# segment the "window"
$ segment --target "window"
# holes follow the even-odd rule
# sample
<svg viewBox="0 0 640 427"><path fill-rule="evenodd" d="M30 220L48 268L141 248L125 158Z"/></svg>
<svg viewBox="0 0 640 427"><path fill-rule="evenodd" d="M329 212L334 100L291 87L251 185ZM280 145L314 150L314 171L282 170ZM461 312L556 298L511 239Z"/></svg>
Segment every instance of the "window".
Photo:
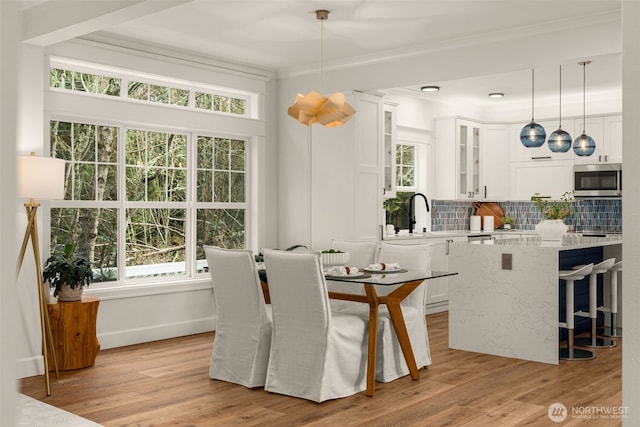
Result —
<svg viewBox="0 0 640 427"><path fill-rule="evenodd" d="M247 116L249 111L248 104L250 96L237 94L233 95L221 89L214 89L205 91L195 88L188 82L179 82L175 85L151 78L140 79L135 74L112 70L111 72L121 74L121 77L109 76L105 73L91 72L90 66L71 65L61 60L53 60L50 70L50 88L94 94L120 97L124 99L149 102L236 115Z"/></svg>
<svg viewBox="0 0 640 427"><path fill-rule="evenodd" d="M140 116L98 119L99 113L88 111L65 111L63 116L51 111L49 143L50 155L66 160L65 199L51 202L50 221L50 244L52 251L70 242L76 251L88 257L95 267L94 279L99 282L153 281L156 276L161 280L187 278L205 272L206 262L203 245L212 245L237 249L247 247L250 237L247 226L251 196L249 185L250 137L230 136L216 131L215 124L202 128L201 109L214 113L249 116L248 104L254 95L248 94L235 95L231 90L220 90L145 74L144 79L132 73L99 67L94 70L87 64L77 66L52 62L50 73L50 87L59 97L76 91L111 103L100 112L113 110L113 102L137 102L148 107L130 110ZM198 131L189 129L189 118L183 114L172 123L158 123L157 113L158 104L180 108L195 115ZM233 128L238 129L236 116ZM225 123L223 118L214 123Z"/></svg>
<svg viewBox="0 0 640 427"><path fill-rule="evenodd" d="M416 186L415 172L416 146L412 144L396 144L396 184L397 188L406 189L414 189Z"/></svg>
<svg viewBox="0 0 640 427"><path fill-rule="evenodd" d="M51 155L66 160L65 201L54 202L51 212L51 245L55 248L71 242L77 251L87 256L95 266L97 282L144 277L188 274L187 244L191 218L195 220L195 272L204 271L204 252L202 246L208 244L231 248L245 248L246 177L246 140L185 134L153 130L51 120ZM195 164L196 183L194 192L189 192L189 164ZM124 165L117 164L118 154L124 151ZM126 267L123 276L118 270L118 264ZM197 141L194 150L189 149L191 140ZM118 188L123 185L123 197L119 197ZM123 260L119 260L118 253L124 253ZM196 157L191 161L190 152Z"/></svg>

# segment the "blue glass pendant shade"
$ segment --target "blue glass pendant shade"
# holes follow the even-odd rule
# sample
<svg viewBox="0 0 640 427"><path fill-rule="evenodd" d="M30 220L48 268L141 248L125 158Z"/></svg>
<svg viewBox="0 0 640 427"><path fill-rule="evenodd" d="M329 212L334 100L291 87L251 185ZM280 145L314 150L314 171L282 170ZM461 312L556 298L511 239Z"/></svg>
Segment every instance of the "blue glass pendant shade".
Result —
<svg viewBox="0 0 640 427"><path fill-rule="evenodd" d="M546 137L546 132L544 128L540 125L536 123L532 120L532 121L523 127L520 134L520 139L522 144L526 147L530 148L539 147L543 145L545 141Z"/></svg>
<svg viewBox="0 0 640 427"><path fill-rule="evenodd" d="M567 152L571 147L572 143L572 139L570 135L565 131L560 128L550 135L548 141L548 146L552 152Z"/></svg>
<svg viewBox="0 0 640 427"><path fill-rule="evenodd" d="M595 151L596 146L595 142L592 137L588 136L583 132L581 136L577 137L573 143L573 149L576 155L581 156L588 156L592 155Z"/></svg>

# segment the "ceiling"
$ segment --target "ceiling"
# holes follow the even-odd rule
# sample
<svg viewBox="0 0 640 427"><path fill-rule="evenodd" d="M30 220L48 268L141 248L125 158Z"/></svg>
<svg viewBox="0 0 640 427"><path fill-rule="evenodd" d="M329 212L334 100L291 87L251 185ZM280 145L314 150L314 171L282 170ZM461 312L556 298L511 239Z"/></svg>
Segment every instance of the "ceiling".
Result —
<svg viewBox="0 0 640 427"><path fill-rule="evenodd" d="M103 29L93 36L117 38L180 50L275 71L281 75L302 70L317 72L319 68L321 23L315 17L315 9L330 10L329 20L324 21L324 66L353 63L439 47L479 37L508 37L521 31L534 32L555 25L569 26L613 16L621 16L621 0L321 0L191 0L168 9ZM525 100L531 97L531 70L492 76L484 76L452 82L417 82L414 86L403 88L407 93L419 95L419 87L424 84L436 84L444 88L438 96L453 100L473 97L486 103L488 92L504 92L509 99ZM588 89L592 91L621 86L620 57L613 55L593 62L587 69ZM558 93L558 68L536 70L536 94ZM582 90L582 68L574 62L563 65L563 91Z"/></svg>

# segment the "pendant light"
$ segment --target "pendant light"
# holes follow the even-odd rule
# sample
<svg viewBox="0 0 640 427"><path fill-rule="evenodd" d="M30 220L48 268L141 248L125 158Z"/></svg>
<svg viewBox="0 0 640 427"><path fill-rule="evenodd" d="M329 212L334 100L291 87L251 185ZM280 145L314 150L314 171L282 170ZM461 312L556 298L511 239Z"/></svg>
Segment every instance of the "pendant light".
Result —
<svg viewBox="0 0 640 427"><path fill-rule="evenodd" d="M544 144L546 137L546 132L544 128L539 124L535 122L534 117L534 71L532 68L532 117L531 122L523 127L520 134L520 138L521 142L525 147L529 147L533 148L542 146Z"/></svg>
<svg viewBox="0 0 640 427"><path fill-rule="evenodd" d="M567 152L571 147L572 139L569 133L563 130L561 126L561 93L562 71L562 67L560 64L560 74L559 97L560 101L559 108L559 128L550 135L548 141L548 146L552 152Z"/></svg>
<svg viewBox="0 0 640 427"><path fill-rule="evenodd" d="M573 144L573 149L576 155L581 156L588 156L592 155L595 151L596 146L595 142L592 137L588 136L585 129L586 128L585 99L585 83L586 65L592 61L583 61L578 64L583 66L583 130L581 135L576 138Z"/></svg>
<svg viewBox="0 0 640 427"><path fill-rule="evenodd" d="M288 110L288 115L306 126L310 126L314 123L318 123L329 128L341 126L353 117L355 111L351 105L347 102L343 93L338 92L326 97L315 91L310 91L305 95L297 94L295 102ZM328 19L329 10L315 10L316 17L321 23L321 52L320 69L321 91L323 83L323 59L324 55L323 34L323 22Z"/></svg>

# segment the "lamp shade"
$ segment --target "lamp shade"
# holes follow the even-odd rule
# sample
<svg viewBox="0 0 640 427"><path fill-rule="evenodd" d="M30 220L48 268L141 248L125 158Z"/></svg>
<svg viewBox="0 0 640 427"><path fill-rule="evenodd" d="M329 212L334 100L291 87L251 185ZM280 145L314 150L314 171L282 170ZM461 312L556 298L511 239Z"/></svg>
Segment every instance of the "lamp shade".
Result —
<svg viewBox="0 0 640 427"><path fill-rule="evenodd" d="M43 200L58 199L64 199L64 184L65 160L48 157L40 157L33 155L27 156L17 156L16 171L16 195L21 198L30 198Z"/></svg>
<svg viewBox="0 0 640 427"><path fill-rule="evenodd" d="M572 144L572 140L570 134L560 128L550 135L548 141L548 146L552 152L567 152L571 148Z"/></svg>
<svg viewBox="0 0 640 427"><path fill-rule="evenodd" d="M524 146L529 148L534 147L539 147L543 145L546 139L546 131L541 125L533 121L523 127L520 134L520 138L521 142Z"/></svg>
<svg viewBox="0 0 640 427"><path fill-rule="evenodd" d="M592 137L587 135L584 131L580 136L576 138L573 144L573 149L575 154L579 156L590 156L595 152L596 146L595 142Z"/></svg>

